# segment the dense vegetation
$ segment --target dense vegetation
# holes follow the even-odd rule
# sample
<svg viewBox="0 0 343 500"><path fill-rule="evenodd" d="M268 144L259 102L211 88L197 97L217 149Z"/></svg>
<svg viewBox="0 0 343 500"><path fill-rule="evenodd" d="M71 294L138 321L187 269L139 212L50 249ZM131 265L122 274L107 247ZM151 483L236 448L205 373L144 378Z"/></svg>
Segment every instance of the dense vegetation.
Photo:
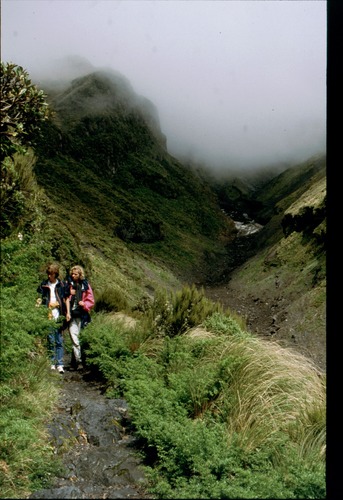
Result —
<svg viewBox="0 0 343 500"><path fill-rule="evenodd" d="M46 423L53 412L59 390L58 381L48 370L45 341L48 322L44 310L35 306L36 290L47 262L58 261L62 268L62 276L74 262L84 265L93 285L97 305L90 325L83 331L82 340L88 366L106 381L108 397L124 396L129 403L133 431L139 438L149 477L151 492L158 498L325 498L325 376L305 358L276 344L255 338L246 331L243 319L206 298L202 290L184 283L202 266L223 252L234 236L234 225L220 210L215 192L205 181L167 154L162 137L154 135L152 127L147 126L146 113L123 105L131 95L122 87L114 110L100 108L95 116L85 117L85 109L74 111L70 103L94 102L94 84L100 93L109 91L108 81L92 78L77 80L71 89L50 99L50 105L69 109L69 114L60 113L44 124L36 147L7 158L1 166L15 173L17 185L13 199L21 199L20 209L7 210L1 244L1 431L0 458L1 498L20 498L46 485L61 466L49 444ZM135 325L130 328L112 318L117 310L135 319ZM287 202L290 215L298 212ZM111 144L112 151L102 150ZM132 149L120 145L130 144Z"/></svg>
<svg viewBox="0 0 343 500"><path fill-rule="evenodd" d="M320 375L306 359L269 342L258 340L247 333L240 321L228 313L207 311L201 327L175 331L175 325L192 327L192 322L180 321L180 308L188 317L191 303L197 311L197 324L201 319L199 304L204 301L199 293L188 289L161 304L151 317L159 320L146 323L146 315L133 329L100 314L84 333L83 341L87 349L88 363L102 373L108 384L108 397L124 397L129 401L133 430L140 439L153 494L158 498L325 498L324 468L325 456L325 396L324 383Z"/></svg>
<svg viewBox="0 0 343 500"><path fill-rule="evenodd" d="M46 96L43 91L38 89L31 81L27 72L23 68L12 63L5 63L1 62L0 71L1 97L1 140L0 157L1 163L7 156L12 157L14 153L20 151L25 152L26 147L34 144L41 125L49 117L48 106L46 102Z"/></svg>
<svg viewBox="0 0 343 500"><path fill-rule="evenodd" d="M0 129L1 139L0 147L1 177L0 195L1 205L1 236L9 234L13 226L17 224L25 209L25 198L32 195L34 180L31 174L33 161L27 162L18 161L14 167L13 159L15 155L27 153L29 147L35 145L42 125L49 118L49 109L45 99L46 97L43 91L38 89L31 81L28 74L23 68L12 63L5 63L1 62L0 71L1 97L1 125Z"/></svg>

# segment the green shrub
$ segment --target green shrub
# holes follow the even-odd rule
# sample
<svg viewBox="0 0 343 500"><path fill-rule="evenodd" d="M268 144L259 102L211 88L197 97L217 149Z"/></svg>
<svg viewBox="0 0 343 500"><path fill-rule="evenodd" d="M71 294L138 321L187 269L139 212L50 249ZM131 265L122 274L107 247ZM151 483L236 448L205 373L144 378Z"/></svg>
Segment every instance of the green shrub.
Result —
<svg viewBox="0 0 343 500"><path fill-rule="evenodd" d="M1 92L1 135L0 158L2 163L5 157L12 156L17 152L24 152L28 146L36 143L42 125L48 118L50 113L44 92L40 90L31 82L28 72L20 66L12 63L1 62L0 70Z"/></svg>
<svg viewBox="0 0 343 500"><path fill-rule="evenodd" d="M130 332L108 315L101 315L91 325L86 333L92 360L105 374L108 381L107 395L113 397L125 397L129 404L133 427L149 464L146 473L151 483L151 493L160 498L325 498L325 465L323 451L325 428L325 412L323 408L323 386L312 367L304 358L270 343L264 343L248 334L245 338L235 321L229 321L214 314L211 320L221 333L201 336L193 334L147 338L155 345L154 349L148 349L144 340L135 352L129 348Z"/></svg>
<svg viewBox="0 0 343 500"><path fill-rule="evenodd" d="M0 399L1 403L0 426L0 498L25 498L33 490L48 487L52 477L60 471L61 465L54 455L52 448L48 443L46 424L47 416L52 414L58 393L56 382L49 375L45 356L37 356L28 362L20 364L20 372L14 373L12 379L0 383Z"/></svg>
<svg viewBox="0 0 343 500"><path fill-rule="evenodd" d="M125 369L126 376L124 385L125 395L129 403L137 436L144 442L148 461L151 465L146 471L151 483L151 492L159 498L322 498L325 493L324 468L323 462L311 463L304 462L287 436L282 433L274 433L273 441L261 443L258 448L250 450L241 446L240 439L236 439L234 434L228 437L226 424L209 420L204 414L202 418L190 419L186 408L187 404L180 397L180 382L177 377L184 378L185 363L180 363L180 374L175 373L171 384L170 376L167 380L162 372L153 367L152 360L147 364L140 359L131 358ZM297 489L308 496L293 496ZM198 384L206 386L207 382L205 378Z"/></svg>
<svg viewBox="0 0 343 500"><path fill-rule="evenodd" d="M128 302L124 295L123 295L122 291L109 286L104 289L99 291L94 291L95 297L95 305L94 310L97 312L116 312L126 310L128 309Z"/></svg>
<svg viewBox="0 0 343 500"><path fill-rule="evenodd" d="M30 276L25 267L25 259L22 255L22 265L21 270L17 269L17 264L15 256L8 254L9 262L12 262L13 266L5 265L5 271L12 272L5 278L3 275L4 282L1 287L1 368L0 379L5 380L9 379L16 373L26 369L26 365L30 363L32 359L44 351L47 333L50 323L48 319L46 309L42 307L35 307L36 299L36 288L29 284ZM17 286L12 283L16 276L18 281ZM24 250L25 246L20 242L20 250ZM25 256L30 258L30 252ZM20 300L17 299L20 291ZM10 246L6 246L8 251ZM17 273L21 273L19 278Z"/></svg>
<svg viewBox="0 0 343 500"><path fill-rule="evenodd" d="M46 335L50 322L47 318L47 310L42 307L35 307L37 295L36 291L40 278L38 274L39 264L43 265L47 250L46 243L24 234L23 240L15 236L2 240L1 309L1 349L0 394L0 487L2 498L25 498L34 489L47 485L58 466L51 447L47 444L46 421L53 410L58 394L54 379L49 376L46 346Z"/></svg>
<svg viewBox="0 0 343 500"><path fill-rule="evenodd" d="M208 330L214 332L218 334L222 334L233 335L243 337L247 337L251 336L245 329L246 325L244 319L240 318L235 314L225 314L218 312L214 312L213 314L205 318L202 324Z"/></svg>
<svg viewBox="0 0 343 500"><path fill-rule="evenodd" d="M191 328L199 324L215 312L222 312L222 306L218 303L213 302L205 297L203 289L199 290L193 284L191 287L187 286L178 291L174 292L158 291L149 313L151 322L156 333L173 337L184 333Z"/></svg>
<svg viewBox="0 0 343 500"><path fill-rule="evenodd" d="M96 314L92 321L81 333L80 339L86 356L86 362L89 367L103 376L107 382L109 390L118 395L123 395L123 389L122 382L128 375L132 376L131 370L131 360L138 364L138 359L143 359L146 364L150 363L149 358L144 355L140 352L140 345L144 345L147 334L145 330L141 331L140 327L136 328L127 327L113 315L101 312ZM139 339L136 345L133 348L132 343L137 341L137 335ZM136 377L138 375L137 368L135 368Z"/></svg>

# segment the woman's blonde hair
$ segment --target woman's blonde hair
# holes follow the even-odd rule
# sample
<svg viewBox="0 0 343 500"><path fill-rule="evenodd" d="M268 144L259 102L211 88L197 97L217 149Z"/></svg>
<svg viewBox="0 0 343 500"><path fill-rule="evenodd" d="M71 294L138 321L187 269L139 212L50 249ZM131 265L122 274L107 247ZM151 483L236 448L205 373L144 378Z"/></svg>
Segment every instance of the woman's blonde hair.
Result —
<svg viewBox="0 0 343 500"><path fill-rule="evenodd" d="M72 272L78 272L81 280L85 278L85 273L83 268L79 265L74 265L70 270L70 276Z"/></svg>

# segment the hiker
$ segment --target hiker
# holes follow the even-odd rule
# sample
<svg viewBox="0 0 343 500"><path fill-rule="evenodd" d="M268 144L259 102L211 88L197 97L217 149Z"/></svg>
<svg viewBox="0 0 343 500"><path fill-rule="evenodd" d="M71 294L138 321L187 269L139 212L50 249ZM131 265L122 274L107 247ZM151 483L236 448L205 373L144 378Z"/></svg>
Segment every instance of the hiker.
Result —
<svg viewBox="0 0 343 500"><path fill-rule="evenodd" d="M90 284L85 278L84 269L79 265L71 267L69 281L66 286L67 293L66 304L67 312L66 317L69 322L69 332L72 343L72 352L77 369L81 369L82 367L81 351L79 337L80 332L90 321L90 311L94 305L94 295Z"/></svg>
<svg viewBox="0 0 343 500"><path fill-rule="evenodd" d="M66 326L66 320L59 322L60 316L66 316L65 284L59 279L59 264L49 264L46 269L46 272L48 279L42 281L36 290L42 297L37 299L37 306L41 304L49 309L48 316L54 323L50 327L47 339L48 346L48 350L50 354L51 364L51 370L57 370L60 374L64 373L63 358L64 354L63 337L63 330Z"/></svg>

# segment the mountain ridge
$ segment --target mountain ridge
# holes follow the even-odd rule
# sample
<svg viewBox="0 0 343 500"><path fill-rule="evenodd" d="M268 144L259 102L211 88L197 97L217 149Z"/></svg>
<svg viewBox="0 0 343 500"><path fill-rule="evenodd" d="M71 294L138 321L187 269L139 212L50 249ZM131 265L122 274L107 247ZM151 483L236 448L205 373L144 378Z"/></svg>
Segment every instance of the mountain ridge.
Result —
<svg viewBox="0 0 343 500"><path fill-rule="evenodd" d="M93 72L89 75L75 79L68 90L55 94L50 101L55 113L54 123L48 126L40 146L36 170L38 181L44 189L59 178L65 204L69 198L74 200L76 214L70 224L68 208L62 212L63 223L72 237L72 226L79 225L77 237L81 243L71 254L70 261L76 259L79 251L80 261L86 263L92 276L94 269L94 251L89 248L100 250L96 232L101 229L108 246L110 239L141 261L141 268L147 270L147 275L140 278L144 284L140 293L154 294L157 286L177 286L176 282L205 284L208 276L220 281L227 280L243 293L240 281L244 282L244 268L255 267L254 273L263 281L270 272L270 282L277 282L274 271L280 264L292 267L283 254L282 260L274 256L282 253L280 246L286 247L296 229L301 238L293 242L294 262L296 254L302 255L304 246L309 245L309 266L312 270L296 288L299 296L307 294L309 283L319 278L321 290L325 273L325 256L326 200L323 187L320 201L316 197L311 202L315 209L305 210L306 217L314 221L305 238L299 216L305 201L296 211L297 227L291 216L290 207L305 196L318 181L326 178L326 155L311 158L307 161L280 171L277 166L273 177L269 168L266 174L237 177L237 172L231 179L222 180L211 177L210 170L200 173L191 165L186 166L168 153L164 141L148 126L147 111L138 110L140 100L133 95L131 87L118 108L114 74L110 79L102 72ZM237 239L237 229L229 211L260 221L264 226L259 234L245 240L250 250L242 249L242 240ZM167 278L165 283L149 271L151 264L142 264L146 260L165 269ZM84 213L94 221L94 234L90 239L85 219L80 225L78 213ZM250 279L246 287L255 298L259 294L258 281ZM98 98L105 111L101 107L93 108L92 102L96 101L99 86L101 90ZM79 109L74 110L69 98L71 94L78 102ZM139 291L134 296L126 295L129 302L139 301ZM125 108L127 94L131 96L133 105ZM60 193L55 193L53 204L60 204ZM60 146L51 152L51 139ZM252 263L261 258L260 270ZM284 299L288 305L293 301L285 293ZM319 335L325 336L322 320ZM95 285L102 288L100 274ZM85 92L90 95L90 99L82 99ZM268 290L269 297L279 291ZM286 328L286 323L280 322L280 328ZM60 182L63 177L67 178L67 183ZM318 205L322 208L318 219ZM154 283L148 281L154 275ZM315 237L317 225L319 233ZM297 323L289 328L297 328ZM252 281L256 289L252 290Z"/></svg>

